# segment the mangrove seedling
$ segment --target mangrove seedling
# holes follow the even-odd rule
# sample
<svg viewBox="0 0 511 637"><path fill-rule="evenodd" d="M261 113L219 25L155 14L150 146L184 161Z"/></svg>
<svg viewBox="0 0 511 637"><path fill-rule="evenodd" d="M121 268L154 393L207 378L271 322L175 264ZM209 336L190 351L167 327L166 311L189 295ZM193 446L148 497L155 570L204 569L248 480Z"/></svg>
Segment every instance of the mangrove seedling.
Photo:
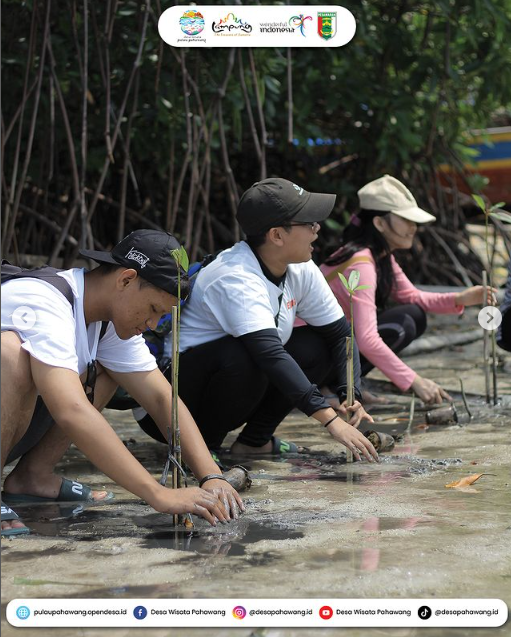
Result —
<svg viewBox="0 0 511 637"><path fill-rule="evenodd" d="M163 486L166 483L170 467L172 463L172 473L171 488L179 488L186 485L186 474L181 465L181 448L178 409L179 393L179 344L181 309L181 271L187 272L189 267L189 260L185 248L181 247L170 252L177 265L177 282L178 286L177 303L172 312L172 363L171 374L172 382L171 427L168 432L168 453L167 458L160 482ZM181 516L174 514L174 527L184 521ZM187 515L188 526L192 520Z"/></svg>
<svg viewBox="0 0 511 637"><path fill-rule="evenodd" d="M484 214L485 222L485 247L490 289L493 288L493 259L495 252L495 243L496 239L495 234L492 249L490 248L489 227L490 221L497 220L511 225L511 213L502 209L505 204L501 202L492 205L486 202L480 195L472 194L473 199ZM493 402L495 406L498 400L497 383L496 331L492 330L490 334L491 342L492 366L493 392ZM488 346L488 333L485 329L484 337L483 350L486 391L486 402L490 403L489 378L488 367L489 363ZM485 270L483 273L483 282L485 299L483 303L486 303L487 293L487 274Z"/></svg>
<svg viewBox="0 0 511 637"><path fill-rule="evenodd" d="M367 285L358 285L360 278L360 272L357 270L352 270L348 279L340 272L338 272L339 278L349 294L350 312L350 318L351 336L346 338L347 362L347 407L352 407L354 403L354 375L353 354L354 332L353 301L354 294L359 290L366 289L372 286ZM347 449L347 462L353 462L353 456L351 451Z"/></svg>

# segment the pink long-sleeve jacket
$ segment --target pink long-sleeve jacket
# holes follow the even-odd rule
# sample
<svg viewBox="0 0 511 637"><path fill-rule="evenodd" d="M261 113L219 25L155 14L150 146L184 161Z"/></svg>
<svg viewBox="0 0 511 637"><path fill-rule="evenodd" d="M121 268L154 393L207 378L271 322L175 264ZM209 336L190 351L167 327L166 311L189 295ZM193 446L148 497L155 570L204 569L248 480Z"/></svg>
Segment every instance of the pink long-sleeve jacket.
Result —
<svg viewBox="0 0 511 637"><path fill-rule="evenodd" d="M401 360L384 342L378 333L377 318L377 310L375 299L377 274L375 264L369 249L365 249L356 253L349 261L338 266L322 265L321 269L349 321L351 321L349 295L336 273L340 270L348 280L351 271L357 269L360 273L359 285L370 285L367 289L357 291L353 298L353 309L356 339L361 354L390 379L401 390L409 389L417 374ZM431 293L419 290L409 280L392 255L391 260L394 282L390 297L399 304L418 304L424 311L442 314L462 314L464 306L457 306L455 302L455 293Z"/></svg>

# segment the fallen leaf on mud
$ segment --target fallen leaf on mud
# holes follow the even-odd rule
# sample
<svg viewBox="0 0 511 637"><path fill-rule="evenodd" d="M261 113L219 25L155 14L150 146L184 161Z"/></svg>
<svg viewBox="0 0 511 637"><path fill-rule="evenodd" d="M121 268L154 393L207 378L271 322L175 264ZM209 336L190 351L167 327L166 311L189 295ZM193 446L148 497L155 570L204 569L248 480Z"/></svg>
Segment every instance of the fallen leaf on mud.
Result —
<svg viewBox="0 0 511 637"><path fill-rule="evenodd" d="M476 481L485 474L481 473L479 474L473 474L459 480L450 483L445 485L446 488L454 488L467 487L471 485Z"/></svg>
<svg viewBox="0 0 511 637"><path fill-rule="evenodd" d="M419 424L418 426L417 424L417 429L425 430L429 429L429 425L425 424Z"/></svg>
<svg viewBox="0 0 511 637"><path fill-rule="evenodd" d="M476 465L479 463L475 461L473 461L469 463L472 465Z"/></svg>

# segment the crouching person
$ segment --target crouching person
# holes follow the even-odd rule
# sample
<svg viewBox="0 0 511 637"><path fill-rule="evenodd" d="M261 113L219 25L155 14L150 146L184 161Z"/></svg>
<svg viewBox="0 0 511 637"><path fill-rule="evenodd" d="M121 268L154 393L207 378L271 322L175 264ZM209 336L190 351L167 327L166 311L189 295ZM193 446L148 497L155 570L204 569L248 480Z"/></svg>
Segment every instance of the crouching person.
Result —
<svg viewBox="0 0 511 637"><path fill-rule="evenodd" d="M165 437L171 424L172 387L159 370L141 335L144 330L155 327L160 317L170 311L177 301L177 267L170 251L180 246L171 234L151 230L140 230L132 233L113 248L112 253L87 251L82 254L99 262L101 266L89 272L82 269L72 269L49 276L45 271L12 279L2 284L1 387L1 467L22 456L5 481L2 496L2 536L30 532L11 508L18 501L99 501L109 497L106 492L99 492L55 475L53 469L72 442L106 475L162 513L192 513L203 517L212 524L235 517L243 504L238 494L221 476L189 411L180 403L180 426L183 459L199 480L209 476L201 488L171 490L160 485L129 452L100 412L119 384L151 414ZM181 286L186 291L186 273L181 274Z"/></svg>
<svg viewBox="0 0 511 637"><path fill-rule="evenodd" d="M193 415L210 449L218 452L228 432L245 425L231 449L233 453L245 455L270 454L277 455L300 451L299 447L274 435L278 426L294 407L319 421L334 438L351 449L358 460L362 454L370 461L377 459L377 454L370 442L357 428L362 420L373 421L357 400L353 408L346 408L346 356L345 337L351 333L341 309L318 268L311 260L313 242L317 239L321 221L327 218L334 205L335 195L308 192L285 179L273 178L256 183L243 194L238 207L237 218L248 239L219 254L214 261L199 271L190 300L183 309L180 336L180 394ZM336 380L335 389L341 405L340 414L333 410L317 388L331 374ZM150 416L138 413L139 424L148 434L158 439L159 430ZM357 351L355 371L355 392L359 400L359 369ZM307 322L306 326L293 329L296 316Z"/></svg>

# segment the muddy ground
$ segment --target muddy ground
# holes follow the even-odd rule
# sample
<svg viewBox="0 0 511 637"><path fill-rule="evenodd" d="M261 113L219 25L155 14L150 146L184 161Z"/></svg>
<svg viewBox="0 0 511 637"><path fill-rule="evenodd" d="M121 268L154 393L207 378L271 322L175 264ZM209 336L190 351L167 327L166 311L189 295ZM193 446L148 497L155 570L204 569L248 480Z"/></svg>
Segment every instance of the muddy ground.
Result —
<svg viewBox="0 0 511 637"><path fill-rule="evenodd" d="M264 459L244 462L253 476L253 487L244 495L248 511L239 521L213 528L198 520L193 538L169 529L169 516L157 514L99 474L77 450L71 450L59 467L63 475L114 491L117 497L111 504L87 507L44 505L16 507L34 534L2 542L2 632L6 637L18 631L5 622L5 605L13 598L48 597L90 598L261 597L303 598L496 597L511 605L511 356L500 350L499 386L502 403L496 408L485 407L481 359L482 341L406 359L422 375L437 380L454 395L460 413L465 413L457 379L462 376L474 419L467 424L425 426L425 412L418 401L412 426L407 430L410 397L397 396L393 407L372 412L380 430L400 435L395 448L377 466L363 462L347 466L342 449L317 424L294 412L279 428L278 435L310 448L309 454L278 460ZM134 454L158 478L165 458L165 448L147 438L127 412L108 411L107 417ZM260 629L216 629L214 635L283 637L338 634L348 637L419 635L419 629ZM434 317L430 332L444 330L454 333L477 326L473 312L462 321L451 317ZM209 635L214 633L207 629L146 629L153 637ZM490 629L429 629L428 635L483 637ZM106 630L82 629L51 629L52 636L100 637ZM486 474L467 490L446 489L445 484L473 473ZM373 389L391 391L393 387L374 372L369 383ZM110 629L112 637L141 634L132 629ZM511 622L490 632L497 637L511 634ZM22 629L21 635L41 637L46 630ZM227 465L241 460L224 457Z"/></svg>

